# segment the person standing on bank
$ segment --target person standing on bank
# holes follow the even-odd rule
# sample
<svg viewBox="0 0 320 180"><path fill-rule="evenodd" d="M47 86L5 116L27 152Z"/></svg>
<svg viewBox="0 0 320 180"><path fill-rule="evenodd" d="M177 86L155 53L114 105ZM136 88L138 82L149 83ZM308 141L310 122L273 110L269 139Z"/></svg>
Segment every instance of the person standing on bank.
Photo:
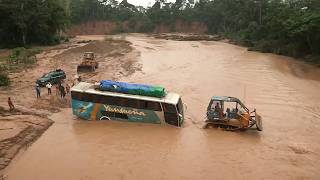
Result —
<svg viewBox="0 0 320 180"><path fill-rule="evenodd" d="M48 95L51 95L52 91L51 90L52 86L50 82L46 85L46 86L48 90Z"/></svg>
<svg viewBox="0 0 320 180"><path fill-rule="evenodd" d="M60 92L61 98L64 98L66 94L64 86L61 84L60 87Z"/></svg>
<svg viewBox="0 0 320 180"><path fill-rule="evenodd" d="M60 95L60 91L59 87L60 89L59 85L55 85L56 93L57 97L58 96Z"/></svg>
<svg viewBox="0 0 320 180"><path fill-rule="evenodd" d="M66 90L66 94L69 94L70 92L70 87L67 83L65 88Z"/></svg>
<svg viewBox="0 0 320 180"><path fill-rule="evenodd" d="M15 108L12 101L10 97L8 97L8 103L10 111L14 110Z"/></svg>
<svg viewBox="0 0 320 180"><path fill-rule="evenodd" d="M41 91L39 84L36 84L36 90L37 98L40 98L41 94L40 89Z"/></svg>

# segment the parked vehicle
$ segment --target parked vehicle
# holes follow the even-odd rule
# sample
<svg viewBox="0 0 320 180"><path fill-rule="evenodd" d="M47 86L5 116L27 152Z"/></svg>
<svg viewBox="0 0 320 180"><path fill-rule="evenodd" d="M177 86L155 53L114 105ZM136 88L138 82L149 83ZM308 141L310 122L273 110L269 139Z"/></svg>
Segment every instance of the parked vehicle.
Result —
<svg viewBox="0 0 320 180"><path fill-rule="evenodd" d="M77 71L78 72L91 72L96 71L94 70L98 68L98 63L95 59L95 56L93 52L85 52L83 58L83 60L79 66L78 64Z"/></svg>
<svg viewBox="0 0 320 180"><path fill-rule="evenodd" d="M63 70L59 69L57 69L57 70L49 72L49 73L44 74L41 78L37 79L36 83L40 85L40 86L44 86L48 83L50 82L52 84L56 84L60 82L64 79L66 79L66 74Z"/></svg>
<svg viewBox="0 0 320 180"><path fill-rule="evenodd" d="M255 108L251 113L249 110L240 100L234 97L220 96L213 96L207 108L206 121L206 127L210 126L219 127L228 130L243 130L251 128L255 125L258 131L263 131L262 122L262 117L257 114Z"/></svg>

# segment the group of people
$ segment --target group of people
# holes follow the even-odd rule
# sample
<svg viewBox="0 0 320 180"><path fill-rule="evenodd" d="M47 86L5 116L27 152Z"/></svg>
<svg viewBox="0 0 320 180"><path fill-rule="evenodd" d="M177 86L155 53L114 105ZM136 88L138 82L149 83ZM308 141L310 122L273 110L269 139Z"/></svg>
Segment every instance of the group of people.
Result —
<svg viewBox="0 0 320 180"><path fill-rule="evenodd" d="M56 86L55 84L56 94L58 96L60 95L61 98L63 98L68 94L70 93L70 86L66 83L65 87L62 83L59 82ZM49 82L50 83L47 83L45 87L47 88L47 92L49 96L50 95L52 94L52 89L53 85ZM36 92L37 98L40 98L41 96L41 88L39 84L36 84Z"/></svg>
<svg viewBox="0 0 320 180"><path fill-rule="evenodd" d="M232 110L229 108L226 109L226 113L223 112L223 109L221 105L219 104L221 103L216 103L214 109L214 110L219 118L221 119L226 118L236 118L236 115L238 112L239 111L237 107L232 109Z"/></svg>
<svg viewBox="0 0 320 180"><path fill-rule="evenodd" d="M61 98L64 98L66 95L67 94L71 93L70 92L70 87L67 83L65 87L64 88L63 84L59 83L60 84L56 85L56 95L59 96L59 94ZM49 92L49 90L51 95L51 87L50 90L47 86L48 90L48 94Z"/></svg>
<svg viewBox="0 0 320 180"><path fill-rule="evenodd" d="M65 83L65 87L62 82L58 82L55 86L56 91L56 95L62 97L60 98L65 98L66 95L70 93L70 88L69 84ZM36 82L35 91L36 89L36 94L37 98L40 98L41 96L41 88L39 84L37 83ZM12 101L11 97L8 97L8 104L10 111L12 111L16 108L15 107ZM47 83L45 87L47 88L47 94L50 95L52 94L52 89L53 85L49 82L50 83ZM77 82L81 82L81 78L80 76L76 76L76 78ZM74 84L73 82L72 87Z"/></svg>

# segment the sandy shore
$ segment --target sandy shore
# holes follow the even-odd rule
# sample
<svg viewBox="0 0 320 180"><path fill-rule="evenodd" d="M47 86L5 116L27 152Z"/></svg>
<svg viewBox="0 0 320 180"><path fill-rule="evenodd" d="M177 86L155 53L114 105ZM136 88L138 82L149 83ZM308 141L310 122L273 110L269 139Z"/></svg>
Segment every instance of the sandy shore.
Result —
<svg viewBox="0 0 320 180"><path fill-rule="evenodd" d="M50 120L49 116L60 111L63 108L70 107L70 96L63 99L56 95L55 88L53 88L52 95L47 95L46 89L42 87L42 96L38 100L35 96L34 84L37 78L41 77L42 74L59 68L64 70L67 75L66 83L71 84L76 73L77 64L82 60L82 54L87 51L95 53L101 68L95 71L97 72L80 74L84 81L92 81L99 80L101 74L110 78L114 79L131 74L137 70L139 70L139 66L134 65L135 61L129 56L134 56L136 52L133 52L129 42L117 38L104 41L102 36L97 36L98 39L91 38L89 42L86 36L73 39L71 42L52 47L46 47L42 53L37 55L37 64L32 68L17 72L12 72L9 74L11 81L11 86L0 88L0 106L4 107L0 113L0 175L2 170L8 165L21 148L26 147L36 140L47 129L55 122ZM6 102L7 97L11 97L17 109L12 112L8 111ZM8 51L3 51L2 54L8 54Z"/></svg>

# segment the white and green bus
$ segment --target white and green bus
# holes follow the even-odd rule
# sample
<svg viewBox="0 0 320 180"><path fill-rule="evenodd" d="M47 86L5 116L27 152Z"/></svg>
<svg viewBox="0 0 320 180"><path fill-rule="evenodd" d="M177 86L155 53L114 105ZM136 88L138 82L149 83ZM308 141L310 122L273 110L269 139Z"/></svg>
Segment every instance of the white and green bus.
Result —
<svg viewBox="0 0 320 180"><path fill-rule="evenodd" d="M94 84L83 82L80 83L71 88L72 106L72 110L74 115L86 120L113 120L133 122L139 122L159 124L167 124L179 127L182 126L184 119L184 108L180 95L173 93L168 93L162 98L150 97L138 95L134 95L98 90L94 88Z"/></svg>

